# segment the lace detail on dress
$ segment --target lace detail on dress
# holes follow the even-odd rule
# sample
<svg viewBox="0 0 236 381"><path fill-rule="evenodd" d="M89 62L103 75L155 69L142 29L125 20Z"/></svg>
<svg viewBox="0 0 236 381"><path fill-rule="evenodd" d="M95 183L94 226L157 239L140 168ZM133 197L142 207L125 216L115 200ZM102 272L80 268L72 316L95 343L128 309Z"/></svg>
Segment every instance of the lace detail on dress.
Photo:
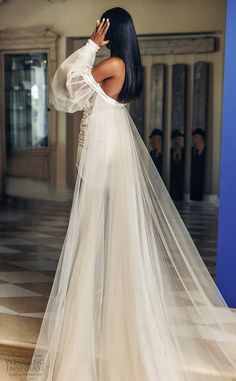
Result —
<svg viewBox="0 0 236 381"><path fill-rule="evenodd" d="M95 92L87 101L84 106L83 110L83 114L80 125L80 129L78 137L78 141L77 156L76 164L77 168L78 168L81 155L83 147L85 146L85 141L86 133L88 125L89 117L92 111L95 99L97 93ZM86 146L88 146L88 144L87 142Z"/></svg>
<svg viewBox="0 0 236 381"><path fill-rule="evenodd" d="M80 130L78 138L78 143L80 146L84 146L86 132L88 125L89 115L91 114L93 106L95 99L96 93L94 93L88 100L85 105L83 109L83 114L80 125Z"/></svg>

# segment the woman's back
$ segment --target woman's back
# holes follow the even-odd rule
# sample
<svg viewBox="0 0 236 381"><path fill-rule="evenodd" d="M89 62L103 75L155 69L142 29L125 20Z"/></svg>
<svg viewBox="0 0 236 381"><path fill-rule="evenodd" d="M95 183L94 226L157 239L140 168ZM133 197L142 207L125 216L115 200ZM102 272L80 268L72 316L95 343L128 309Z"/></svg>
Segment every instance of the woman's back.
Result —
<svg viewBox="0 0 236 381"><path fill-rule="evenodd" d="M109 57L93 67L92 74L94 78L100 85L106 94L110 97L116 100L124 84L125 78L125 62L121 58L117 57Z"/></svg>

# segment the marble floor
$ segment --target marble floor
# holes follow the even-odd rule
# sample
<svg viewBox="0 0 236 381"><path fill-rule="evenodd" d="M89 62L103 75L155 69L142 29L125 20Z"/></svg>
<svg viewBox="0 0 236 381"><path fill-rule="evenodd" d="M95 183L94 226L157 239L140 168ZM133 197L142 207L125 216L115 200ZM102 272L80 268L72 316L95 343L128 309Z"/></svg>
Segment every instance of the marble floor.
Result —
<svg viewBox="0 0 236 381"><path fill-rule="evenodd" d="M61 249L65 235L69 217L70 207L70 203L56 203L41 201L28 201L11 199L6 203L2 204L0 208L0 313L4 313L23 316L41 318L44 312L51 287Z"/></svg>
<svg viewBox="0 0 236 381"><path fill-rule="evenodd" d="M46 306L61 249L66 232L70 210L70 203L57 203L41 201L33 201L10 199L5 203L0 205L0 314L5 314L42 319ZM218 211L217 207L200 203L193 204L178 202L176 206L186 225L198 249L213 278L215 277L215 272L217 237L217 219Z"/></svg>
<svg viewBox="0 0 236 381"><path fill-rule="evenodd" d="M196 201L191 203L183 202L176 202L176 206L201 256L214 280L215 280L216 265L217 245L218 217L218 207L214 205Z"/></svg>

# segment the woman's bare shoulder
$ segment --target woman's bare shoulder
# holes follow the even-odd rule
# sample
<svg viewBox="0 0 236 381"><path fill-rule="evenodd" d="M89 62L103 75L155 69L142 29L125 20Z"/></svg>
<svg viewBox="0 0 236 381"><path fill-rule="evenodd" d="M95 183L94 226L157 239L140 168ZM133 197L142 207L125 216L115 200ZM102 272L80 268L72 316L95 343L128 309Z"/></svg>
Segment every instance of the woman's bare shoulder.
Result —
<svg viewBox="0 0 236 381"><path fill-rule="evenodd" d="M113 56L108 58L107 57L108 62L112 65L117 68L121 68L125 67L125 63L123 59L119 57Z"/></svg>
<svg viewBox="0 0 236 381"><path fill-rule="evenodd" d="M109 69L115 73L116 73L117 70L121 71L125 70L125 63L123 59L119 57L113 56L111 57L105 58L102 62L101 60L101 64L109 70Z"/></svg>
<svg viewBox="0 0 236 381"><path fill-rule="evenodd" d="M125 72L125 63L123 59L118 57L113 56L104 59L93 68L92 72L95 78L98 82L100 82L106 78L115 77L120 74L120 73Z"/></svg>

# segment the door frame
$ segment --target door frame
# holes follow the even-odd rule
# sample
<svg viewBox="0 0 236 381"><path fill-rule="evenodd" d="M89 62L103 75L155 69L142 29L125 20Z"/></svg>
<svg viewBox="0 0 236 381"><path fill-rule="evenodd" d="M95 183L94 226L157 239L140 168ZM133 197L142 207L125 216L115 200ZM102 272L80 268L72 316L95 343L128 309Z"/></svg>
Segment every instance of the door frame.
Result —
<svg viewBox="0 0 236 381"><path fill-rule="evenodd" d="M57 42L59 35L47 28L43 27L34 27L30 28L10 29L8 30L0 31L0 87L1 91L0 98L0 169L0 195L5 195L5 174L6 162L5 139L5 126L4 85L4 56L8 53L22 53L45 52L48 56L48 84L49 86L49 81L56 69L57 61L56 53L57 49ZM26 161L30 162L37 161L39 157L47 164L48 173L46 180L43 175L39 180L46 181L53 189L56 185L57 162L56 158L57 154L57 136L56 121L57 115L56 111L48 105L48 147L36 148L21 151L20 155L22 162ZM27 174L22 176L22 178L39 179L33 175L35 174L32 167Z"/></svg>

